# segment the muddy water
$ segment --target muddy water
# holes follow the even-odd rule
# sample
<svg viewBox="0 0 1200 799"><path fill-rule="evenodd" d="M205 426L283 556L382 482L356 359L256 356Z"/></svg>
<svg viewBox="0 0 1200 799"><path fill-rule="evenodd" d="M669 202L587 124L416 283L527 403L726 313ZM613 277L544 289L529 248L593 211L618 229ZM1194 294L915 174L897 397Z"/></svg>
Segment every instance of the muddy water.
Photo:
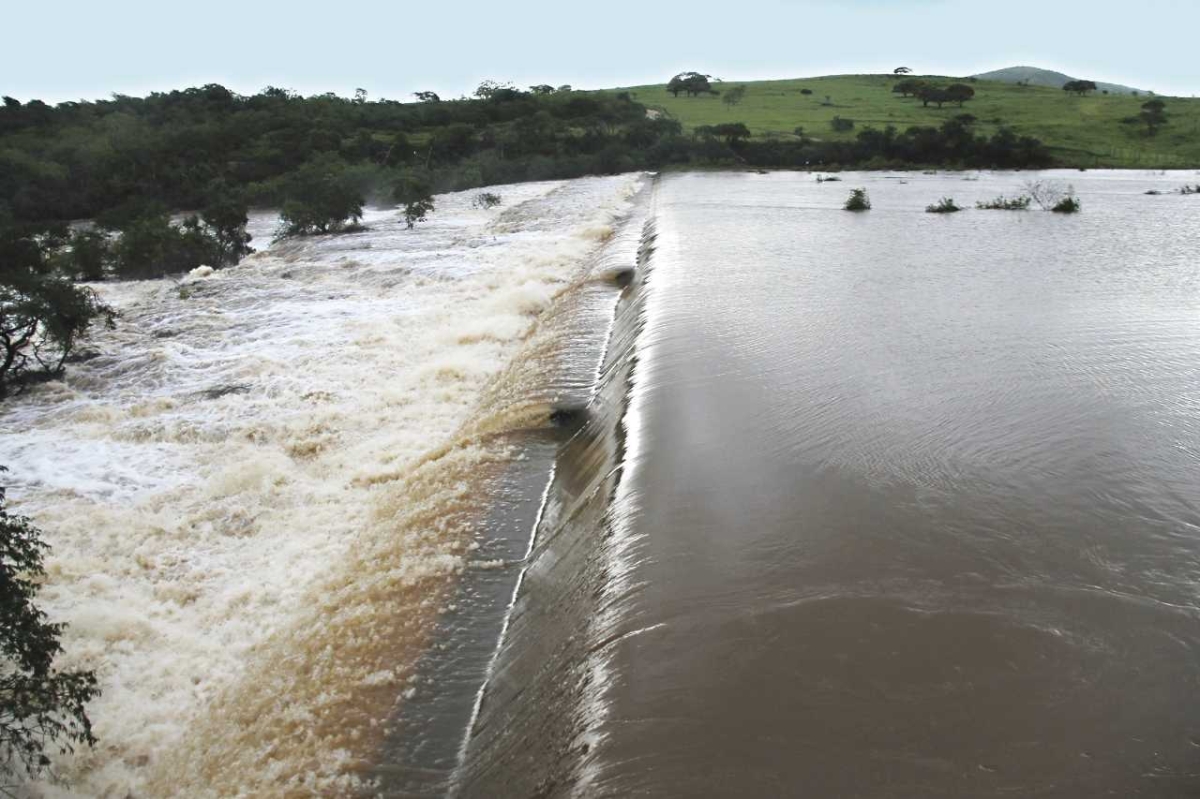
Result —
<svg viewBox="0 0 1200 799"><path fill-rule="evenodd" d="M563 456L525 584L459 776L462 795L963 797L968 796L1195 796L1200 789L1200 206L1190 197L1144 194L1176 188L1191 175L1074 173L1044 176L1073 183L1085 206L1080 216L973 210L947 218L923 213L926 205L950 195L963 205L1017 191L1029 175L849 176L820 185L807 175L679 175L661 181L654 206L654 243L608 371L608 397ZM860 216L839 210L849 186L868 187L876 209Z"/></svg>

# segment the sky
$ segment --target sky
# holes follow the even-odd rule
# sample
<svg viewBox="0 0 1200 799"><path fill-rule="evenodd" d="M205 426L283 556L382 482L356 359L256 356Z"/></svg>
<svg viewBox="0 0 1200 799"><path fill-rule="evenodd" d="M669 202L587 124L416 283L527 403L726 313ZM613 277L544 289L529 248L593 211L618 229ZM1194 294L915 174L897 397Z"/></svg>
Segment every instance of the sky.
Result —
<svg viewBox="0 0 1200 799"><path fill-rule="evenodd" d="M207 0L192 3L137 0L42 1L9 3L0 13L0 94L50 102L142 94L216 82L245 95L271 85L311 94L366 89L370 98L410 99L413 91L432 90L447 98L468 94L483 79L600 88L663 82L678 71L697 70L728 81L887 71L904 64L920 74L966 75L1012 65L1039 66L1098 81L1109 81L1180 97L1200 93L1200 63L1196 60L1195 36L1200 27L1200 0L845 0L766 0L667 2L624 0L585 3L566 0L360 0L338 3Z"/></svg>

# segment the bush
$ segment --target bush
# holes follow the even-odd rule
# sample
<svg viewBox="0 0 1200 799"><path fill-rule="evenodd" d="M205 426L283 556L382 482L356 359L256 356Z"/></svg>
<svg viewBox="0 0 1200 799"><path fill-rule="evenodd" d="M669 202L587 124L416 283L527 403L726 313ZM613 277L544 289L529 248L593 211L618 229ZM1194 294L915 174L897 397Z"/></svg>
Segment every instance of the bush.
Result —
<svg viewBox="0 0 1200 799"><path fill-rule="evenodd" d="M852 189L850 196L844 204L844 210L851 211L863 211L870 210L872 206L866 190L862 188Z"/></svg>
<svg viewBox="0 0 1200 799"><path fill-rule="evenodd" d="M483 192L476 195L472 202L474 208L487 210L499 205L503 202L500 195L490 192Z"/></svg>
<svg viewBox="0 0 1200 799"><path fill-rule="evenodd" d="M1193 186L1188 185L1184 185L1178 192L1182 195L1191 195L1200 194L1200 184Z"/></svg>
<svg viewBox="0 0 1200 799"><path fill-rule="evenodd" d="M1032 198L1027 196L1021 196L1011 199L1001 196L992 200L977 202L976 208L986 210L1027 210L1030 206L1032 202Z"/></svg>
<svg viewBox="0 0 1200 799"><path fill-rule="evenodd" d="M831 175L825 176L818 174L816 177L816 181L819 183L830 182L839 182L843 179L836 175Z"/></svg>
<svg viewBox="0 0 1200 799"><path fill-rule="evenodd" d="M1053 213L1071 214L1079 212L1082 206L1079 200L1071 194L1062 199L1050 209Z"/></svg>
<svg viewBox="0 0 1200 799"><path fill-rule="evenodd" d="M357 229L363 213L364 197L346 172L345 164L337 157L321 157L303 165L283 181L284 201L281 212L281 226L275 238L346 231Z"/></svg>
<svg viewBox="0 0 1200 799"><path fill-rule="evenodd" d="M944 197L936 204L927 206L926 213L942 214L955 213L964 210L955 204L952 198Z"/></svg>
<svg viewBox="0 0 1200 799"><path fill-rule="evenodd" d="M811 89L805 88L800 89L800 94L804 96L810 96L814 93Z"/></svg>
<svg viewBox="0 0 1200 799"><path fill-rule="evenodd" d="M202 265L222 265L226 255L216 236L195 216L186 217L178 226L172 225L166 215L154 215L135 220L124 227L113 248L114 275L123 279L151 279L185 272Z"/></svg>
<svg viewBox="0 0 1200 799"><path fill-rule="evenodd" d="M87 281L99 281L105 279L112 256L108 238L103 232L95 230L80 230L72 233L67 243L67 248L61 253L60 264L63 271L78 280Z"/></svg>
<svg viewBox="0 0 1200 799"><path fill-rule="evenodd" d="M835 116L830 123L832 129L837 132L847 132L853 130L855 126L854 120L837 116Z"/></svg>
<svg viewBox="0 0 1200 799"><path fill-rule="evenodd" d="M393 196L396 201L404 206L404 216L408 230L414 229L415 223L426 221L428 214L434 210L434 203L429 183L413 174L406 174L394 185Z"/></svg>
<svg viewBox="0 0 1200 799"><path fill-rule="evenodd" d="M0 721L0 779L41 775L51 764L46 749L53 746L60 753L72 752L75 745L93 745L95 741L85 705L99 694L93 671L62 671L54 668L54 662L62 650L60 636L64 625L48 622L44 613L33 603L44 575L43 556L48 547L27 518L9 514L5 507L5 489L0 485L0 619Z"/></svg>

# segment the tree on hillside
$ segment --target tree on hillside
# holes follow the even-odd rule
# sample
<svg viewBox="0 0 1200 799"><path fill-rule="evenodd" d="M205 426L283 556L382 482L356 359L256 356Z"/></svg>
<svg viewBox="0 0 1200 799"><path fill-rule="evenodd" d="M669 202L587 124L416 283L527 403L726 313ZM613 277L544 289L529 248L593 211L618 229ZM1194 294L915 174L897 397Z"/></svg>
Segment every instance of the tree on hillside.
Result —
<svg viewBox="0 0 1200 799"><path fill-rule="evenodd" d="M917 93L917 97L922 101L924 107L928 107L930 103L935 103L938 108L942 108L945 102L949 102L953 99L949 94L946 89L930 85L925 85L920 88Z"/></svg>
<svg viewBox="0 0 1200 799"><path fill-rule="evenodd" d="M894 69L893 74L898 75L906 75L912 73L912 69L906 66L901 66Z"/></svg>
<svg viewBox="0 0 1200 799"><path fill-rule="evenodd" d="M1152 99L1142 104L1138 117L1147 127L1148 136L1155 136L1159 128L1168 123L1168 116L1165 109L1165 103L1159 99Z"/></svg>
<svg viewBox="0 0 1200 799"><path fill-rule="evenodd" d="M437 93L430 91L421 91L413 93L419 102L439 102L440 98Z"/></svg>
<svg viewBox="0 0 1200 799"><path fill-rule="evenodd" d="M738 85L726 90L722 98L723 102L730 106L734 106L740 103L746 94L747 88L745 85Z"/></svg>
<svg viewBox="0 0 1200 799"><path fill-rule="evenodd" d="M544 95L552 94L556 91L553 86L546 84L540 84L536 85L529 86L531 94Z"/></svg>
<svg viewBox="0 0 1200 799"><path fill-rule="evenodd" d="M0 779L6 784L10 779L40 776L50 765L47 749L56 749L61 755L73 751L75 746L96 744L85 705L99 694L96 677L90 670L62 671L53 664L62 651L60 639L64 625L49 622L45 613L34 604L44 573L44 555L48 547L28 518L7 513L4 487L0 485L0 620L0 756Z"/></svg>
<svg viewBox="0 0 1200 799"><path fill-rule="evenodd" d="M926 84L923 80L909 78L901 81L893 87L892 92L900 94L905 97L917 95Z"/></svg>
<svg viewBox="0 0 1200 799"><path fill-rule="evenodd" d="M684 72L678 74L671 79L665 89L676 97L681 91L690 96L696 96L700 94L719 94L712 87L710 83L711 76L696 72Z"/></svg>
<svg viewBox="0 0 1200 799"><path fill-rule="evenodd" d="M1062 88L1064 91L1076 94L1082 96L1090 92L1097 90L1097 85L1093 81L1087 80L1072 80L1064 84Z"/></svg>
<svg viewBox="0 0 1200 799"><path fill-rule="evenodd" d="M946 96L949 101L954 102L961 108L965 102L973 99L975 92L971 86L961 83L956 83L948 86L945 90Z"/></svg>

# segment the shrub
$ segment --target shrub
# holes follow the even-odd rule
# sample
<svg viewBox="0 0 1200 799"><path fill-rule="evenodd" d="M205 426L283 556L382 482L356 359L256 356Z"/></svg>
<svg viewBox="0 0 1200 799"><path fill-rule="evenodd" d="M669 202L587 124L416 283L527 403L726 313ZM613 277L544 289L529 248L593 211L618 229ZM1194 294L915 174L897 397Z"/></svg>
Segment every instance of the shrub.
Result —
<svg viewBox="0 0 1200 799"><path fill-rule="evenodd" d="M1185 185L1178 191L1182 195L1191 195L1200 194L1200 184L1193 186Z"/></svg>
<svg viewBox="0 0 1200 799"><path fill-rule="evenodd" d="M1032 198L1025 196L1020 196L1011 199L1001 196L992 200L977 202L976 208L986 210L1027 210L1030 206L1032 202Z"/></svg>
<svg viewBox="0 0 1200 799"><path fill-rule="evenodd" d="M428 214L434 210L434 202L429 184L424 180L410 173L402 176L393 189L393 195L396 201L404 206L404 216L408 230L414 229L415 223L426 221Z"/></svg>
<svg viewBox="0 0 1200 799"><path fill-rule="evenodd" d="M810 96L814 93L811 89L805 88L800 89L800 94L804 96Z"/></svg>
<svg viewBox="0 0 1200 799"><path fill-rule="evenodd" d="M866 189L862 188L852 189L850 196L844 204L844 209L848 211L863 211L870 210L872 206L868 195Z"/></svg>
<svg viewBox="0 0 1200 799"><path fill-rule="evenodd" d="M44 575L43 557L48 547L26 517L10 515L5 508L5 490L0 486L0 617L5 621L0 627L0 728L0 778L5 782L14 777L38 776L51 765L46 750L52 746L60 753L72 752L75 745L93 745L95 741L85 705L100 693L92 671L61 671L53 666L62 649L59 639L64 625L47 622L45 613L33 604Z"/></svg>
<svg viewBox="0 0 1200 799"><path fill-rule="evenodd" d="M1050 210L1055 213L1070 214L1076 213L1080 211L1082 206L1079 200L1072 195L1068 195L1057 202Z"/></svg>
<svg viewBox="0 0 1200 799"><path fill-rule="evenodd" d="M225 262L222 247L216 236L194 216L186 217L179 226L172 225L166 215L152 215L135 220L124 227L119 238L113 247L113 262L116 276L123 279L151 279L185 272L201 265L219 265Z"/></svg>
<svg viewBox="0 0 1200 799"><path fill-rule="evenodd" d="M819 174L816 176L816 180L818 183L829 182L840 182L841 180L840 176L834 175L823 176Z"/></svg>
<svg viewBox="0 0 1200 799"><path fill-rule="evenodd" d="M323 157L306 163L283 180L284 201L281 212L281 226L275 238L333 232L347 232L347 220L351 220L349 229L361 229L356 225L362 217L364 198L346 173L345 164L335 157Z"/></svg>
<svg viewBox="0 0 1200 799"><path fill-rule="evenodd" d="M482 192L474 197L472 203L473 207L486 210L501 204L502 200L500 195L490 192Z"/></svg>
<svg viewBox="0 0 1200 799"><path fill-rule="evenodd" d="M956 205L952 198L944 197L936 204L927 206L926 211L928 213L943 214L959 212L963 209Z"/></svg>
<svg viewBox="0 0 1200 799"><path fill-rule="evenodd" d="M835 116L830 123L832 130L839 132L847 132L853 130L855 126L854 120L837 116Z"/></svg>

